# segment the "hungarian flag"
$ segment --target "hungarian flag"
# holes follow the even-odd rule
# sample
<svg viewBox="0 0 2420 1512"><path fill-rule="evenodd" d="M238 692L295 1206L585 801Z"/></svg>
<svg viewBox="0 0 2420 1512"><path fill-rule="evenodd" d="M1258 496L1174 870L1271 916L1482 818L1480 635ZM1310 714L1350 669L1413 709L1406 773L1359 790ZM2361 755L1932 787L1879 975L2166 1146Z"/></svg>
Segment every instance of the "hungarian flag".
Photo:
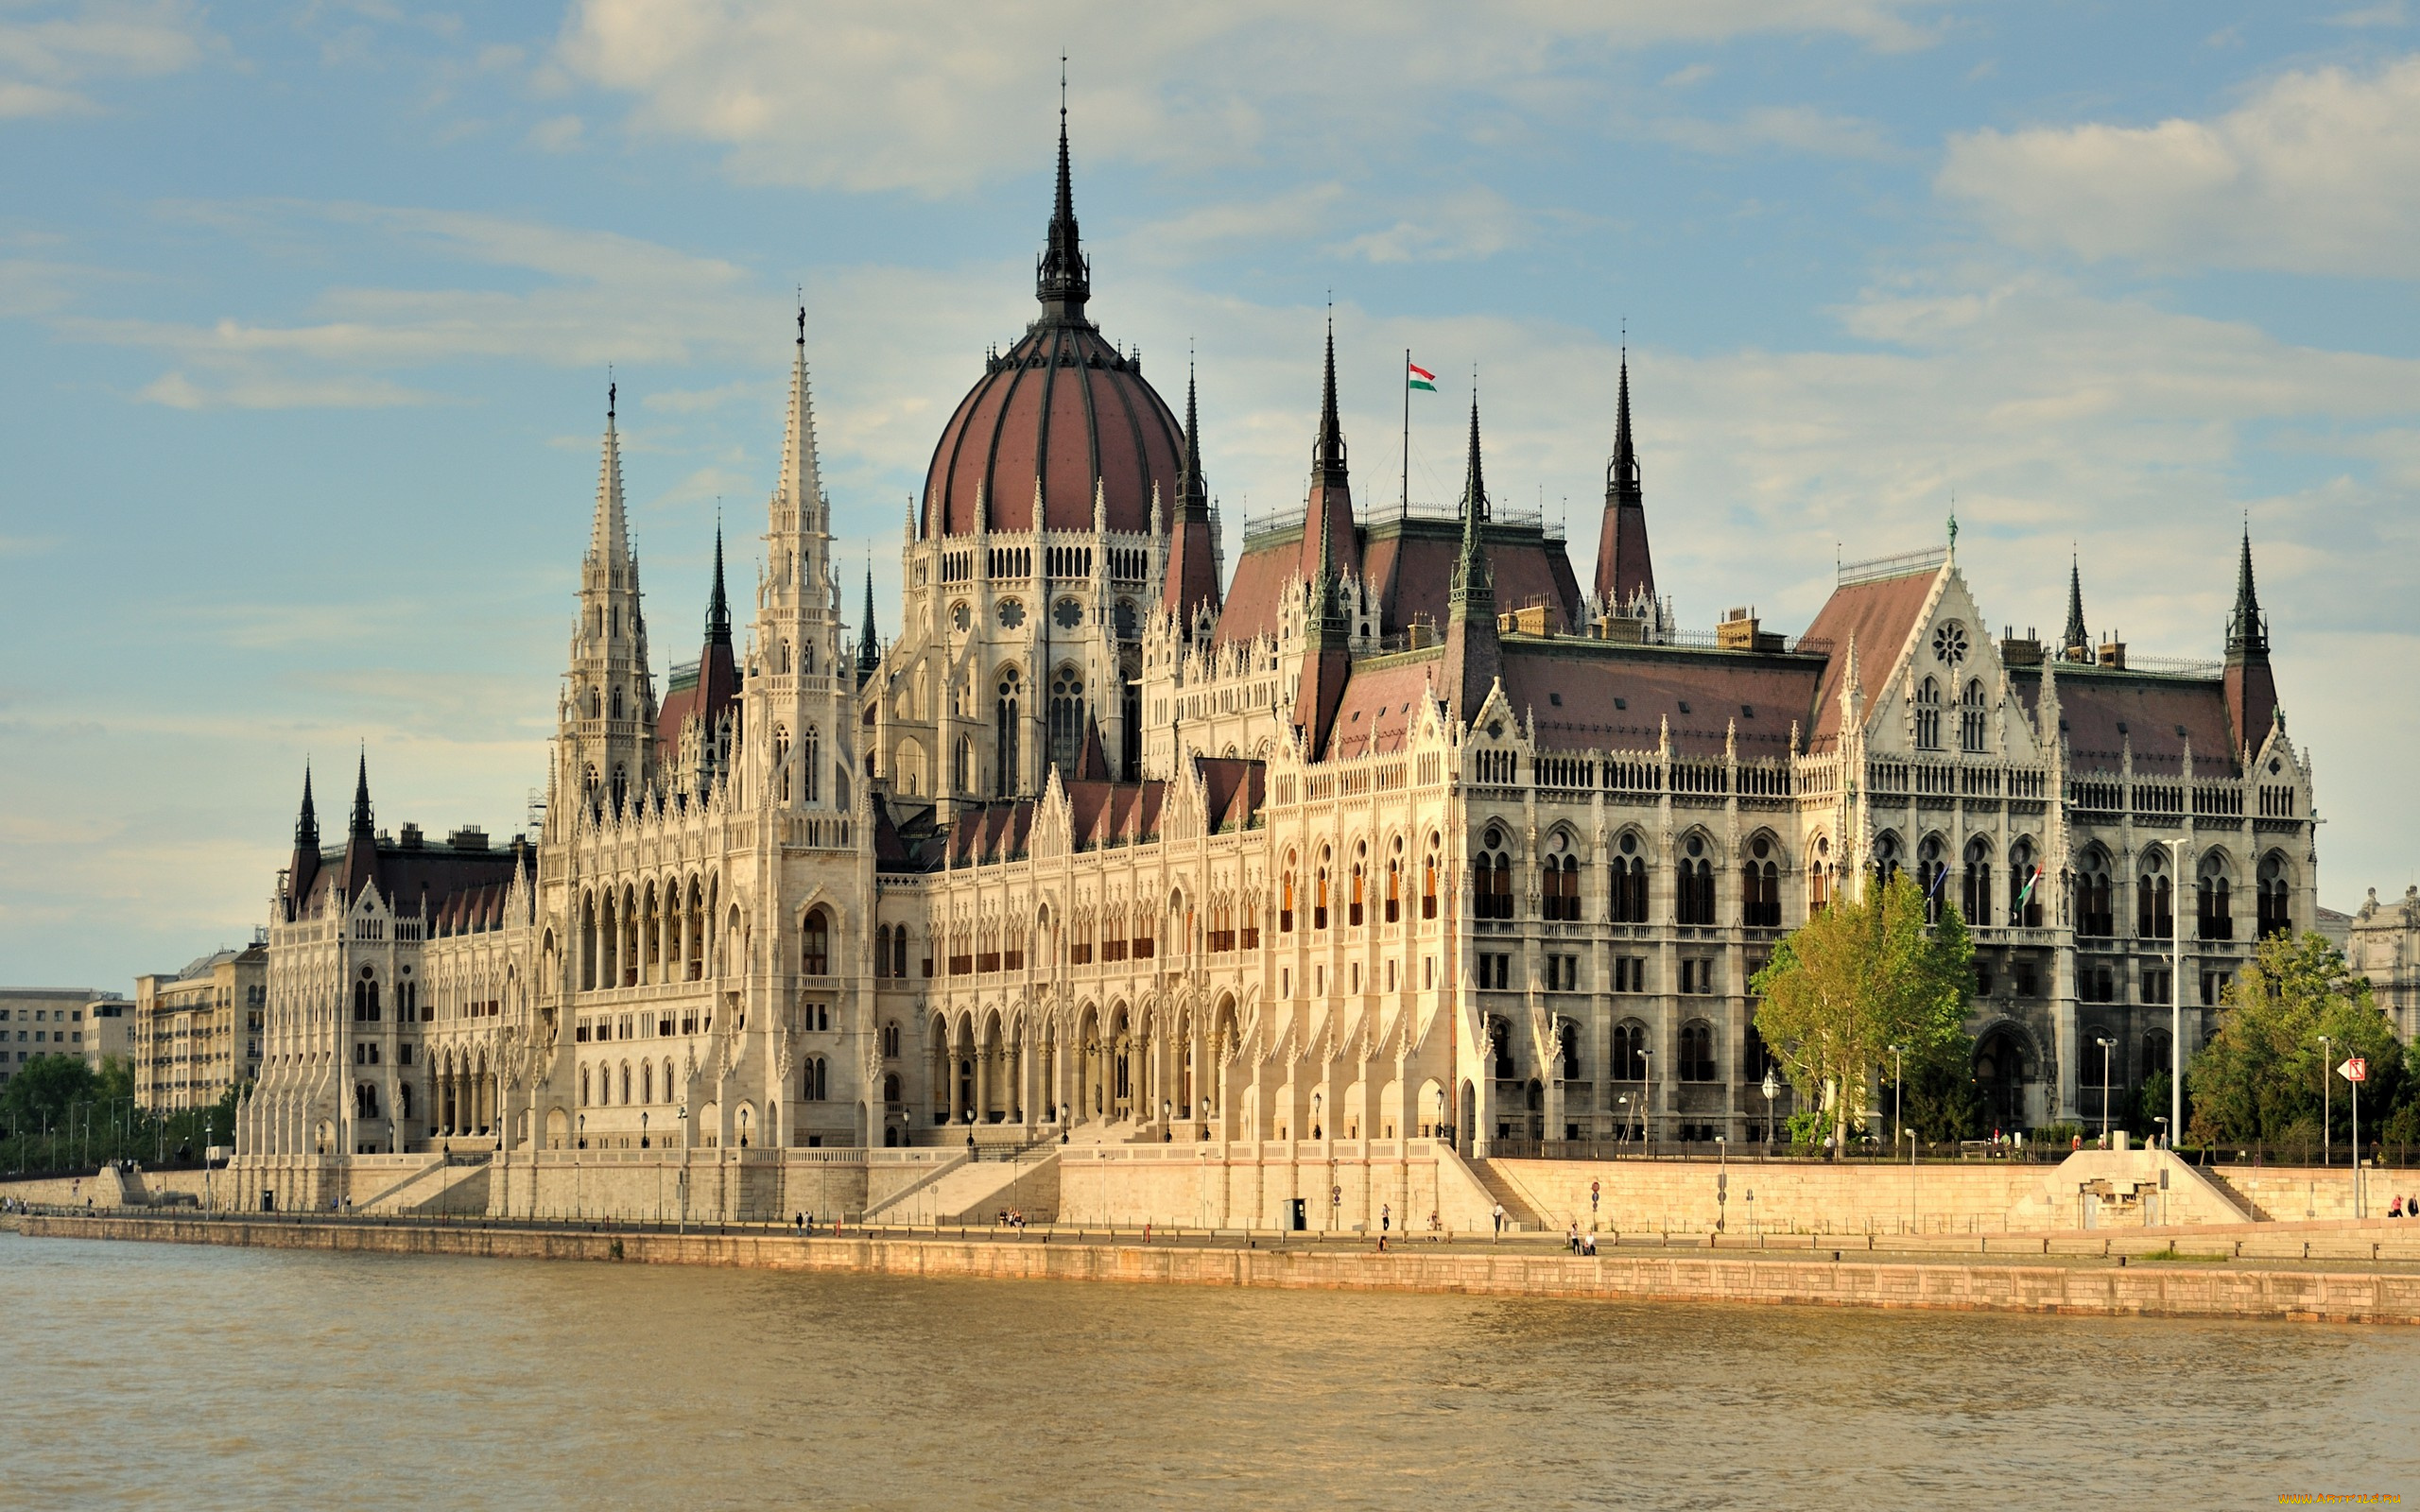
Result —
<svg viewBox="0 0 2420 1512"><path fill-rule="evenodd" d="M1436 392L1435 374L1416 365L1408 363L1408 388Z"/></svg>
<svg viewBox="0 0 2420 1512"><path fill-rule="evenodd" d="M2031 896L2042 875L2041 868L2037 865L2031 870L2016 902L2015 908L2020 911L2028 905Z"/></svg>

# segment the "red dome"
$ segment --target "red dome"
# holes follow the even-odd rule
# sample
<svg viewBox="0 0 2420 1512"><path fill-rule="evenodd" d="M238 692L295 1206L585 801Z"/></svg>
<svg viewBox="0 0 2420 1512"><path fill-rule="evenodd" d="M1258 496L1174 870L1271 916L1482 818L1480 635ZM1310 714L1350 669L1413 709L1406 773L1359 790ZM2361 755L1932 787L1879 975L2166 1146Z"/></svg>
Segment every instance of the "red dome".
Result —
<svg viewBox="0 0 2420 1512"><path fill-rule="evenodd" d="M1106 529L1136 533L1149 531L1154 490L1160 498L1164 534L1177 508L1184 451L1180 423L1133 362L1121 354L1090 325L1044 319L1006 354L991 360L986 375L962 401L941 438L928 471L922 526L924 535L1033 531L1038 479L1044 530L1090 531L1096 481L1103 496Z"/></svg>
<svg viewBox="0 0 2420 1512"><path fill-rule="evenodd" d="M1156 491L1165 533L1177 515L1184 446L1182 432L1168 406L1141 376L1139 363L1123 355L1084 318L1090 275L1072 205L1071 172L1063 105L1056 199L1036 277L1042 316L1008 353L989 359L986 375L960 403L940 440L929 467L922 518L922 535L1093 530L1096 484L1102 495L1104 529L1116 532L1147 533Z"/></svg>

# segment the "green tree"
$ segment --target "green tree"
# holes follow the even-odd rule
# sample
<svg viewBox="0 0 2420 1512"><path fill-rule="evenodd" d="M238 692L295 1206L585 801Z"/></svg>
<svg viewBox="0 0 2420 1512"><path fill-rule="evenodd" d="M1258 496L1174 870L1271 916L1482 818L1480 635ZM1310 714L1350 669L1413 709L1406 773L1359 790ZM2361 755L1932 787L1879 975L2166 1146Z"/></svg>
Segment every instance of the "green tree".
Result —
<svg viewBox="0 0 2420 1512"><path fill-rule="evenodd" d="M39 1133L45 1125L57 1125L62 1121L70 1105L93 1099L98 1082L81 1057L60 1054L36 1057L18 1068L0 1093L0 1115L12 1134Z"/></svg>
<svg viewBox="0 0 2420 1512"><path fill-rule="evenodd" d="M1973 1075L1974 1042L1962 1027L1945 1041L1905 1067L1906 1085L1903 1119L1919 1140L1930 1144L1979 1137L1985 1110Z"/></svg>
<svg viewBox="0 0 2420 1512"><path fill-rule="evenodd" d="M1870 1074L1889 1061L1889 1046L1899 1044L1916 1067L1951 1056L1962 1038L1973 948L1957 910L1945 907L1939 926L1927 925L1925 898L1906 873L1895 873L1887 884L1871 880L1858 902L1837 903L1790 934L1750 985L1758 1001L1754 1025L1792 1083L1801 1108L1827 1110L1836 1158L1844 1150L1851 1124L1864 1124Z"/></svg>
<svg viewBox="0 0 2420 1512"><path fill-rule="evenodd" d="M2355 1054L2368 1060L2368 1079L2360 1089L2366 1125L2381 1130L2404 1097L2410 1080L2404 1048L2374 1005L2369 982L2349 970L2342 954L2321 935L2270 936L2256 946L2251 962L2222 996L2220 1028L2187 1068L2192 1133L2207 1141L2250 1143L2317 1137L2325 1106L2337 1139L2350 1135L2351 1091L2341 1076L2324 1091L2334 1067Z"/></svg>

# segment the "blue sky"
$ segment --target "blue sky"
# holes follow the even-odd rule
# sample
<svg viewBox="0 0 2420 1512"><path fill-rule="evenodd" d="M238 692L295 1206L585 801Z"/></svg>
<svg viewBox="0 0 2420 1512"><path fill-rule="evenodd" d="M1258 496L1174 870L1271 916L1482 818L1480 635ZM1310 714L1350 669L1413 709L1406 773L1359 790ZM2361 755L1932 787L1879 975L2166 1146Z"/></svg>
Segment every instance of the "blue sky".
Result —
<svg viewBox="0 0 2420 1512"><path fill-rule="evenodd" d="M1392 494L1402 349L1444 379L1414 406L1413 493L1451 495L1468 375L1478 369L1498 495L1567 514L1584 579L1626 321L1660 581L1694 627L1742 603L1794 629L1821 604L1835 561L1934 543L1955 492L1964 567L1996 623L2055 627L2071 549L2082 556L2090 619L2144 656L2216 657L2241 521L2251 519L2290 731L2313 750L2321 788L2323 898L2340 907L2412 881L2420 833L2401 759L2417 740L2414 485L2420 485L2420 5L1963 5L1870 0L1660 3L803 6L623 0L477 6L0 2L0 980L114 987L250 935L284 856L305 753L337 805L365 741L382 822L516 830L543 764L591 498L608 364L620 380L629 490L658 661L692 654L718 500L744 564L775 469L793 288L804 288L838 528L893 615L902 514L948 409L1027 318L1047 198L1059 53L1068 52L1078 203L1095 265L1094 314L1173 399L1198 352L1206 464L1230 524L1302 495L1324 301L1336 300L1343 402L1364 499Z"/></svg>

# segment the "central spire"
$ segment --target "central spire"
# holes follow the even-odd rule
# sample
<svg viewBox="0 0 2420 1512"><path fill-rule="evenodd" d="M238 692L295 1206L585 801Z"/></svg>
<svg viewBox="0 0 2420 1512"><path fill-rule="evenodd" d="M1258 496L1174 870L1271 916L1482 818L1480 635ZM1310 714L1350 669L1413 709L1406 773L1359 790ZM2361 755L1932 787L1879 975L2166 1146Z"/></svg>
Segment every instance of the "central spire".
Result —
<svg viewBox="0 0 2420 1512"><path fill-rule="evenodd" d="M2069 661L2089 662L2094 660L2085 622L2081 592L2080 558L2071 556L2071 575L2069 602L2061 648Z"/></svg>
<svg viewBox="0 0 2420 1512"><path fill-rule="evenodd" d="M1078 222L1072 205L1072 185L1065 96L1064 60L1063 57L1061 120L1058 148L1056 196L1043 252L1037 264L1037 293L1046 318L1082 324L1089 293L1089 265L1080 249Z"/></svg>
<svg viewBox="0 0 2420 1512"><path fill-rule="evenodd" d="M1332 312L1327 320L1320 432L1315 445L1313 483L1344 484L1348 473L1346 446L1341 433L1337 393L1333 320Z"/></svg>
<svg viewBox="0 0 2420 1512"><path fill-rule="evenodd" d="M2227 649L2230 655L2264 655L2268 652L2267 630L2256 597L2252 553L2247 524L2242 537L2237 599L2229 621Z"/></svg>
<svg viewBox="0 0 2420 1512"><path fill-rule="evenodd" d="M603 438L600 470L592 535L591 556L608 565L624 563L631 558L616 422L617 384L609 383L608 421Z"/></svg>
<svg viewBox="0 0 2420 1512"><path fill-rule="evenodd" d="M1457 619L1493 616L1492 567L1483 548L1481 526L1489 513L1483 481L1478 405L1474 392L1470 418L1465 493L1462 503L1462 537L1453 575L1450 597L1452 616Z"/></svg>
<svg viewBox="0 0 2420 1512"><path fill-rule="evenodd" d="M295 833L295 843L298 850L314 850L319 846L320 836L312 788L311 773L306 760L305 779L300 813Z"/></svg>
<svg viewBox="0 0 2420 1512"><path fill-rule="evenodd" d="M706 639L709 645L731 645L732 631L725 582L724 549L721 524L718 518L716 531L713 582L706 627Z"/></svg>

